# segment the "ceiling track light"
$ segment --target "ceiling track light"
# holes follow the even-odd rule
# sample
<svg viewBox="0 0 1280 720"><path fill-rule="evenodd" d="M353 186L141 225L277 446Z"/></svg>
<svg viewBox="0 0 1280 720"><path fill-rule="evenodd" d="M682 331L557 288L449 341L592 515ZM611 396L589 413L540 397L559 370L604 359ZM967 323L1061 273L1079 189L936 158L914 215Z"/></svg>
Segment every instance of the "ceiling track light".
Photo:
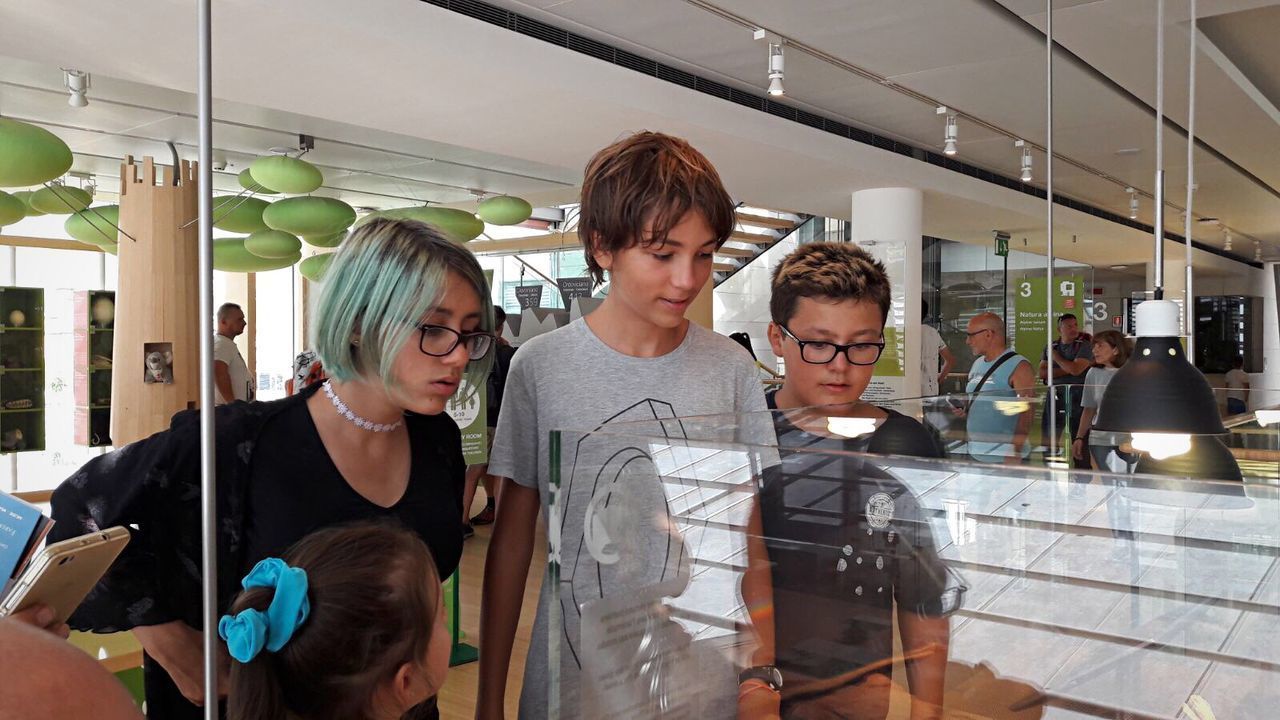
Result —
<svg viewBox="0 0 1280 720"><path fill-rule="evenodd" d="M1029 183L1032 179L1032 158L1030 149L1023 140L1016 140L1014 145L1022 149L1021 158L1021 167L1020 180L1024 183Z"/></svg>
<svg viewBox="0 0 1280 720"><path fill-rule="evenodd" d="M1126 192L1130 195L1129 208L1129 219L1136 220L1138 215L1139 201L1135 189L1132 187L1127 187Z"/></svg>
<svg viewBox="0 0 1280 720"><path fill-rule="evenodd" d="M1233 247L1233 239L1229 231L1225 233L1223 249L1228 252L1232 251Z"/></svg>
<svg viewBox="0 0 1280 720"><path fill-rule="evenodd" d="M944 106L939 106L935 113L940 115L945 114L946 118L944 137L943 153L949 156L953 156L957 154L957 143L958 129L957 116Z"/></svg>
<svg viewBox="0 0 1280 720"><path fill-rule="evenodd" d="M770 43L769 45L768 66L768 74L769 84L767 92L771 96L777 97L786 94L783 86L785 62L782 42Z"/></svg>
<svg viewBox="0 0 1280 720"><path fill-rule="evenodd" d="M88 105L86 94L91 87L91 74L80 70L63 68L64 76L64 88L69 92L68 104L73 107L81 108Z"/></svg>

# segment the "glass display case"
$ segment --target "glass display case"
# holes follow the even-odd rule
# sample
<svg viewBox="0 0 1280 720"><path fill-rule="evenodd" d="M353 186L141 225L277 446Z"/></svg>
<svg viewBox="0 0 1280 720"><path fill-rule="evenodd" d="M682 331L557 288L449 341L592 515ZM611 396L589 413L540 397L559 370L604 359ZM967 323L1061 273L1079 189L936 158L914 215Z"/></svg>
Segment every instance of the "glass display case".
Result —
<svg viewBox="0 0 1280 720"><path fill-rule="evenodd" d="M956 443L980 439L952 436L949 458L859 453L878 444L912 451L918 432L892 438L901 422L822 408L757 415L656 419L553 434L549 498L549 566L542 599L548 610L530 662L545 662L551 677L546 699L548 717L731 717L769 696L772 667L779 668L783 718L987 717L992 718L1173 718L1192 707L1196 718L1269 718L1280 699L1280 499L1275 484L1058 469L1022 459L978 463ZM901 402L903 413L923 417L927 403ZM1275 427L1252 424L1253 446ZM1132 451L1127 437L1107 440Z"/></svg>
<svg viewBox="0 0 1280 720"><path fill-rule="evenodd" d="M40 288L0 287L0 453L43 450L45 446L44 290Z"/></svg>
<svg viewBox="0 0 1280 720"><path fill-rule="evenodd" d="M73 296L74 314L74 345L75 443L95 447L111 445L110 424L115 299L113 290L76 291Z"/></svg>

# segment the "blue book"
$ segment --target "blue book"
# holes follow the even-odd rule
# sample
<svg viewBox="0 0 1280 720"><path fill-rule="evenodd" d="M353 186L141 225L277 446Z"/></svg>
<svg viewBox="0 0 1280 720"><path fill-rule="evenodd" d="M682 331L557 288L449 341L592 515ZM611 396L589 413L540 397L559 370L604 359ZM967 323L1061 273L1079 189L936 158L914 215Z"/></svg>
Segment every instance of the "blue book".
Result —
<svg viewBox="0 0 1280 720"><path fill-rule="evenodd" d="M38 508L7 493L0 492L0 585L6 583L21 572L29 559L42 542L52 523Z"/></svg>

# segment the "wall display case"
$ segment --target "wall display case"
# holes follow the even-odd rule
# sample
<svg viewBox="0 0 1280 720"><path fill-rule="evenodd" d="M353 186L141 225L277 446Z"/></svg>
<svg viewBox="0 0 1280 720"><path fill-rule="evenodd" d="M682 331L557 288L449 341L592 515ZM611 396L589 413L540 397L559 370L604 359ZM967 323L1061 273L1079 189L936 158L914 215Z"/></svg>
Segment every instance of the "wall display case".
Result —
<svg viewBox="0 0 1280 720"><path fill-rule="evenodd" d="M45 444L44 290L39 288L0 287L0 453L43 450Z"/></svg>
<svg viewBox="0 0 1280 720"><path fill-rule="evenodd" d="M94 291L77 291L74 295L74 344L76 356L74 365L75 421L75 443L94 447L111 445L110 424L115 305L115 292L95 289Z"/></svg>
<svg viewBox="0 0 1280 720"><path fill-rule="evenodd" d="M1196 367L1205 373L1225 373L1232 369L1234 358L1243 358L1245 372L1262 372L1262 298L1237 295L1197 296L1195 312Z"/></svg>
<svg viewBox="0 0 1280 720"><path fill-rule="evenodd" d="M606 425L595 431L553 433L549 562L544 594L549 632L536 639L530 662L546 662L552 680L545 697L548 717L735 717L740 675L760 647L758 628L769 627L782 677L782 717L898 718L941 704L947 718L1178 718L1185 703L1206 718L1270 718L1280 698L1280 494L1274 485L1076 471L972 461L962 447L941 461L856 453L850 441L879 431L882 421L805 413L676 418Z"/></svg>

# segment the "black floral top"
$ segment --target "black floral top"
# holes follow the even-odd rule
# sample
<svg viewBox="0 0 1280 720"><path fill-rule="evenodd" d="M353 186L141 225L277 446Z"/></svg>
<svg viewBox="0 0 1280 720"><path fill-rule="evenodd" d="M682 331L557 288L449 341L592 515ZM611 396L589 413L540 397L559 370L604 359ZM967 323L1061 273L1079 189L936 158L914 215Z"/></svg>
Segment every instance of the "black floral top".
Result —
<svg viewBox="0 0 1280 720"><path fill-rule="evenodd" d="M169 429L89 461L53 492L51 542L118 525L128 526L132 535L129 545L68 621L73 629L106 633L180 620L199 630L202 626L200 415L195 410L175 414ZM251 470L259 436L270 419L306 401L318 388L319 384L283 400L259 403L236 402L216 408L218 610L223 612L237 593L246 558L246 511ZM457 426L445 416L446 421L437 425L451 430L447 437L433 438L428 465L460 482L465 471Z"/></svg>

